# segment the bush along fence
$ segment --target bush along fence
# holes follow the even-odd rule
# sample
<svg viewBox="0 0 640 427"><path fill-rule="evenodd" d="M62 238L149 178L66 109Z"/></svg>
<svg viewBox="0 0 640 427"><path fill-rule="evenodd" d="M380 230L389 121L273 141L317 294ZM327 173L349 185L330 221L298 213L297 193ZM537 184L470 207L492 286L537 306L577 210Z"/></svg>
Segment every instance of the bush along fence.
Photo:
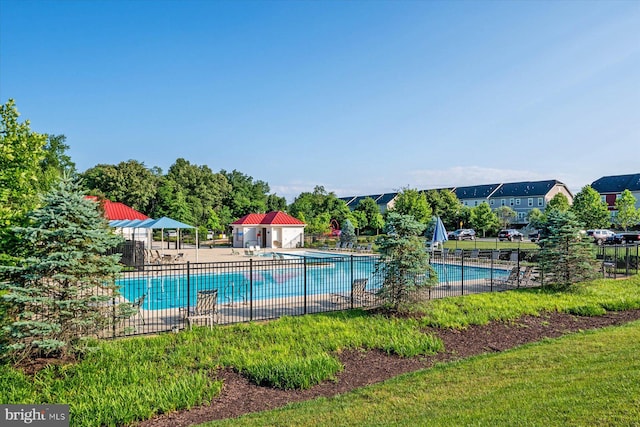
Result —
<svg viewBox="0 0 640 427"><path fill-rule="evenodd" d="M280 317L335 311L353 308L379 306L384 302L377 294L384 280L375 268L379 257L373 255L338 255L328 254L322 258L286 254L271 258L259 257L237 262L158 264L147 265L136 271L125 272L118 282L122 299L133 304L134 316L118 319L114 308L114 326L104 334L109 337L179 330L194 325L224 324L272 319ZM438 284L413 294L417 299L429 299L534 286L538 286L542 279L537 267L538 250L477 250L435 251L431 253L430 261L438 275ZM603 264L615 262L615 275L638 267L638 246L631 248L600 248L599 259Z"/></svg>

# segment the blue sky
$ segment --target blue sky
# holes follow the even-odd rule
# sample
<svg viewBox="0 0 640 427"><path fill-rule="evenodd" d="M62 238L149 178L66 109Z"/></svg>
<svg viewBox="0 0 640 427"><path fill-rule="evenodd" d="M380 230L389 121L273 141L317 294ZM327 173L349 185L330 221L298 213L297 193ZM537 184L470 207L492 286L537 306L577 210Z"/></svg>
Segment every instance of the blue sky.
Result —
<svg viewBox="0 0 640 427"><path fill-rule="evenodd" d="M559 179L574 191L602 176L640 172L640 1L81 1L32 1L0 0L0 103L15 98L22 119L30 119L33 131L66 135L71 157L81 172L99 163L114 164L131 159L166 170L178 157L217 170L236 170L269 183L272 191L289 199L319 184L341 196L391 192L406 187L422 189L526 180Z"/></svg>

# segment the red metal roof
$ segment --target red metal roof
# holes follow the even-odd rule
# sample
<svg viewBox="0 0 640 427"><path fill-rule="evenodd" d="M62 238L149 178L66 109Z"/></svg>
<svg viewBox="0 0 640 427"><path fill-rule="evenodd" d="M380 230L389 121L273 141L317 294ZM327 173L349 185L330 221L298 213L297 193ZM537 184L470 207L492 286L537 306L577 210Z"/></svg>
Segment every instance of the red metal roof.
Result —
<svg viewBox="0 0 640 427"><path fill-rule="evenodd" d="M86 198L99 203L104 207L105 216L109 221L114 220L134 220L138 219L143 220L149 219L149 217L119 202L113 202L107 199L99 200L94 196L86 196Z"/></svg>
<svg viewBox="0 0 640 427"><path fill-rule="evenodd" d="M273 211L266 214L256 214L254 213L246 215L231 224L233 225L302 225L306 225L305 223L281 211Z"/></svg>

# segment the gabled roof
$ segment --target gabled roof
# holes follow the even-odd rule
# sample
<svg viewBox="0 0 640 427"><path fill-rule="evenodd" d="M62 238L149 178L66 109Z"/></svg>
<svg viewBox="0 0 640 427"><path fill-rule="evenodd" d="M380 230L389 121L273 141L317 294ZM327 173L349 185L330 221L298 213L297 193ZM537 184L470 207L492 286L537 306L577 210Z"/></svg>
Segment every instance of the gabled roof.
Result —
<svg viewBox="0 0 640 427"><path fill-rule="evenodd" d="M307 224L281 211L273 211L266 214L248 214L230 224L233 225L301 225L303 226Z"/></svg>
<svg viewBox="0 0 640 427"><path fill-rule="evenodd" d="M612 176L608 176L602 177L592 183L591 187L601 194L612 193L618 194L627 189L630 191L640 191L640 173L634 174Z"/></svg>
<svg viewBox="0 0 640 427"><path fill-rule="evenodd" d="M385 193L381 195L379 195L381 196L375 200L378 205L382 204L386 205L396 197L398 193Z"/></svg>
<svg viewBox="0 0 640 427"><path fill-rule="evenodd" d="M456 196L459 200L468 199L485 199L489 197L501 184L489 184L485 185L479 185L473 186L459 187L455 188L455 192Z"/></svg>
<svg viewBox="0 0 640 427"><path fill-rule="evenodd" d="M529 181L503 184L492 195L493 198L506 197L510 197L545 196L556 184L565 185L557 180L547 180L545 181L534 181L536 182Z"/></svg>
<svg viewBox="0 0 640 427"><path fill-rule="evenodd" d="M134 209L119 202L113 202L107 199L100 200L95 196L84 196L88 199L101 204L103 207L105 213L105 217L110 221L115 220L145 220L150 218Z"/></svg>
<svg viewBox="0 0 640 427"><path fill-rule="evenodd" d="M361 201L365 199L366 198L370 198L374 200L375 201L382 195L378 194L378 195L358 196L353 198L350 203L348 203L349 208L350 207L357 208Z"/></svg>

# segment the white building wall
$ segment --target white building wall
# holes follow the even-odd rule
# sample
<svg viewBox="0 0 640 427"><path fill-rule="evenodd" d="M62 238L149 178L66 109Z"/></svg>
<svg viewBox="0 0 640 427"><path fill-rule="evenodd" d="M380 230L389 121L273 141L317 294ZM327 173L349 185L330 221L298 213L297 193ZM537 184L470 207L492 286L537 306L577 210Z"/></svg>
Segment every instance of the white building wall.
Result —
<svg viewBox="0 0 640 427"><path fill-rule="evenodd" d="M290 248L303 247L304 243L304 228L300 227L296 227L284 228L283 226L282 233L282 248Z"/></svg>

